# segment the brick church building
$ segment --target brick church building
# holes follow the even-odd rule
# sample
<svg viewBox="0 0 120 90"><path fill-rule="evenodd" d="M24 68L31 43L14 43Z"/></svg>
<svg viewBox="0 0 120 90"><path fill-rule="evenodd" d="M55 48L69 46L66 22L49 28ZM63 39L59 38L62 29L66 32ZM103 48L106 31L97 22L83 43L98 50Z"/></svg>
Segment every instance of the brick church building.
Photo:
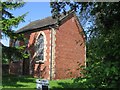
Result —
<svg viewBox="0 0 120 90"><path fill-rule="evenodd" d="M34 21L22 28L15 32L18 34L24 34L27 39L25 42L20 41L16 41L14 45L23 45L23 43L26 47L25 53L26 51L29 55L29 58L24 60L14 60L10 62L10 72L11 74L24 75L31 75L35 77L38 77L47 79L51 80L53 79L57 79L74 78L80 76L80 70L77 70L79 67L78 63L85 66L86 54L85 37L84 32L75 13L73 12L69 12L69 13L65 15L61 15L59 25L57 24L57 20L52 18L53 17L48 17L44 19L40 20ZM12 47L12 43L11 41L11 45Z"/></svg>

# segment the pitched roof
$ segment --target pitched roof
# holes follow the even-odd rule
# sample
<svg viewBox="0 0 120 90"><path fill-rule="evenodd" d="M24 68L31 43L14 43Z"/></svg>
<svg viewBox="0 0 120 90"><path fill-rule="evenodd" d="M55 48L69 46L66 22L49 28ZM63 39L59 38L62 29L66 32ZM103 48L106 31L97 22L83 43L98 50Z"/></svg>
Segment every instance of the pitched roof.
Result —
<svg viewBox="0 0 120 90"><path fill-rule="evenodd" d="M15 32L16 33L21 33L29 31L36 29L40 29L39 30L43 28L49 28L49 26L55 26L53 25L57 24L57 19L53 19L52 16L39 20L37 20L32 22L20 29ZM70 15L74 13L74 11L73 11L71 12L70 12L67 14L66 15L62 14L61 15L60 19L59 20L61 21L68 17Z"/></svg>

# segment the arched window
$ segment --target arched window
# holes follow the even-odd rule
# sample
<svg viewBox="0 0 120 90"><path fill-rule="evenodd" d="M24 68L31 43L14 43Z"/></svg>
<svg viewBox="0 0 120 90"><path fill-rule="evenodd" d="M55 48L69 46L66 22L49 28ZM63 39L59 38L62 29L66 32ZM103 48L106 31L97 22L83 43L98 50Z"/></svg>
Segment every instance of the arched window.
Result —
<svg viewBox="0 0 120 90"><path fill-rule="evenodd" d="M20 46L19 43L20 43L17 39L14 44L15 47L19 47Z"/></svg>
<svg viewBox="0 0 120 90"><path fill-rule="evenodd" d="M37 57L38 60L44 60L44 36L41 34L40 34L37 40L36 45Z"/></svg>

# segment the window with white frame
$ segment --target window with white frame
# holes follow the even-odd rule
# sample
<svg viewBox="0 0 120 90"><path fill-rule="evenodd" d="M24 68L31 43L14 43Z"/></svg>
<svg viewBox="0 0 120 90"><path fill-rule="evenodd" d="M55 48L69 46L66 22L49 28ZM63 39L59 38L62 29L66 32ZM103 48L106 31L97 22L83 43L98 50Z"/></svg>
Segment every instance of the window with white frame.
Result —
<svg viewBox="0 0 120 90"><path fill-rule="evenodd" d="M36 54L37 60L42 60L43 62L44 58L44 36L41 34L40 34L36 42L36 50L37 56Z"/></svg>
<svg viewBox="0 0 120 90"><path fill-rule="evenodd" d="M19 46L19 42L20 41L16 40L14 45L16 46L14 47L18 47Z"/></svg>

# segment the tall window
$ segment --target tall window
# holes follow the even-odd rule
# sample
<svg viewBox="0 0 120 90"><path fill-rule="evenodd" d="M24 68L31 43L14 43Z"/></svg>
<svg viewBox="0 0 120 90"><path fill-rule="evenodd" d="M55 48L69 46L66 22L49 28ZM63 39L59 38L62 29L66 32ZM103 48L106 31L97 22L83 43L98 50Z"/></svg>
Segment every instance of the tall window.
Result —
<svg viewBox="0 0 120 90"><path fill-rule="evenodd" d="M36 45L37 56L38 60L43 60L44 58L44 37L41 33L37 40Z"/></svg>
<svg viewBox="0 0 120 90"><path fill-rule="evenodd" d="M20 42L17 40L16 40L14 44L15 47L18 47Z"/></svg>

